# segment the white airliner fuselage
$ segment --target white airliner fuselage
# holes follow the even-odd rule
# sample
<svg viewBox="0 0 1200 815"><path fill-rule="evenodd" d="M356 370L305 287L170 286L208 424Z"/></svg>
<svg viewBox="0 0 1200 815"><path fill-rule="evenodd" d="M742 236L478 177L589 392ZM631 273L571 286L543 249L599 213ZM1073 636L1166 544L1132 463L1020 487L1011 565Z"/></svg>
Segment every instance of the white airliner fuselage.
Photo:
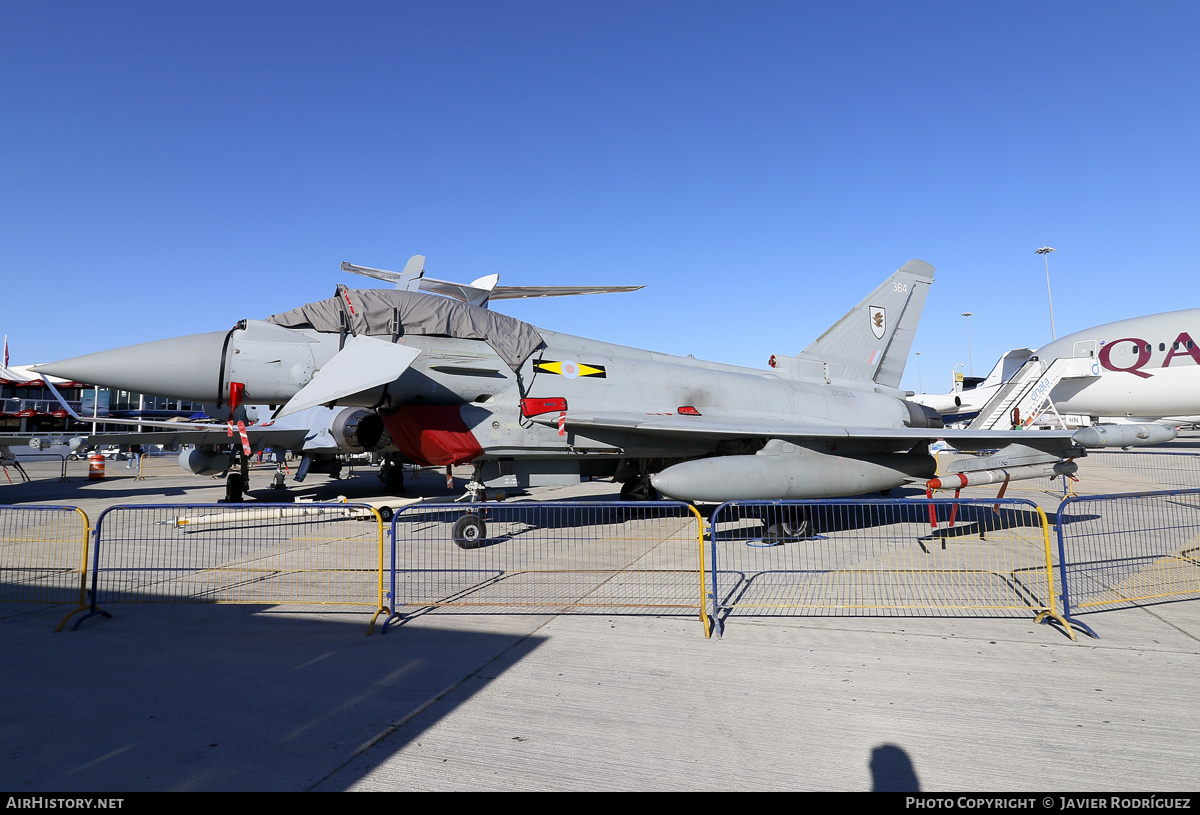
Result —
<svg viewBox="0 0 1200 815"><path fill-rule="evenodd" d="M1093 376L1064 379L1054 387L1050 398L1059 412L1099 417L1135 417L1152 419L1200 414L1200 347L1194 337L1200 337L1200 308L1196 308L1117 321L1074 333L1051 342L1037 351L1037 356L1046 363L1058 358L1089 357L1094 359Z"/></svg>

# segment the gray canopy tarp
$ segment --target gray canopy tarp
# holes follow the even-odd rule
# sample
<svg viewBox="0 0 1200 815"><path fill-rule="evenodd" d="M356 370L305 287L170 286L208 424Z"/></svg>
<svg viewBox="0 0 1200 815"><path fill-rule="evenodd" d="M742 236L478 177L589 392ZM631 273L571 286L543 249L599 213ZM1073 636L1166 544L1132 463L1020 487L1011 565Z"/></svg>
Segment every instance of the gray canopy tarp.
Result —
<svg viewBox="0 0 1200 815"><path fill-rule="evenodd" d="M544 342L535 327L514 318L442 296L398 290L374 289L345 289L354 313L335 297L307 304L296 309L267 317L265 321L290 328L312 328L320 332L335 333L342 330L341 314L345 313L351 320L350 331L355 334L379 335L408 334L442 336L485 341L514 372ZM399 331L394 330L394 316L398 311L401 327Z"/></svg>

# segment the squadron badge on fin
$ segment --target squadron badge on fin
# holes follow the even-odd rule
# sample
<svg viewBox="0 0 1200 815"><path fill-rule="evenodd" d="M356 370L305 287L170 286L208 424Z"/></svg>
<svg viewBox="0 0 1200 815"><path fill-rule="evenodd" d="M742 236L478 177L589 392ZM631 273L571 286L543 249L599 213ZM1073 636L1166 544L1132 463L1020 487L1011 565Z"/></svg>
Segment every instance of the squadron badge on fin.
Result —
<svg viewBox="0 0 1200 815"><path fill-rule="evenodd" d="M871 330L876 339L882 339L886 332L886 310L882 307L872 305L868 307Z"/></svg>

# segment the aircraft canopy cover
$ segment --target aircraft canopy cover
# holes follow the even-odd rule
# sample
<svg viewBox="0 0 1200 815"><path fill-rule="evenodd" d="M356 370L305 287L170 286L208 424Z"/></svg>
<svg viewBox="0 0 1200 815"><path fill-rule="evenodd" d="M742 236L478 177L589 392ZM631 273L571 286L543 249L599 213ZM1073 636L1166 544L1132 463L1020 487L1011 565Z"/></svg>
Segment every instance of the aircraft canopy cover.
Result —
<svg viewBox="0 0 1200 815"><path fill-rule="evenodd" d="M372 335L414 334L484 340L515 372L543 342L535 327L517 319L446 297L402 290L368 289L345 289L349 304L337 297L310 303L296 309L267 317L265 321L290 328L311 328L321 332L336 333L342 330L341 314L345 313L352 333ZM397 314L401 323L397 331L393 323Z"/></svg>

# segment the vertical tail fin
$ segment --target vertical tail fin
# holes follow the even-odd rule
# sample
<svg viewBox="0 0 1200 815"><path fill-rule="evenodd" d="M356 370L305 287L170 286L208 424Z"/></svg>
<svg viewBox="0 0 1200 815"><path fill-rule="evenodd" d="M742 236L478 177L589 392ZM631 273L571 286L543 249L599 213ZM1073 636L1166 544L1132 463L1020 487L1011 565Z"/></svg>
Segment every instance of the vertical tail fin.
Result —
<svg viewBox="0 0 1200 815"><path fill-rule="evenodd" d="M823 364L831 378L871 381L886 387L898 388L933 276L934 267L923 261L914 259L905 264L801 353L799 359Z"/></svg>

